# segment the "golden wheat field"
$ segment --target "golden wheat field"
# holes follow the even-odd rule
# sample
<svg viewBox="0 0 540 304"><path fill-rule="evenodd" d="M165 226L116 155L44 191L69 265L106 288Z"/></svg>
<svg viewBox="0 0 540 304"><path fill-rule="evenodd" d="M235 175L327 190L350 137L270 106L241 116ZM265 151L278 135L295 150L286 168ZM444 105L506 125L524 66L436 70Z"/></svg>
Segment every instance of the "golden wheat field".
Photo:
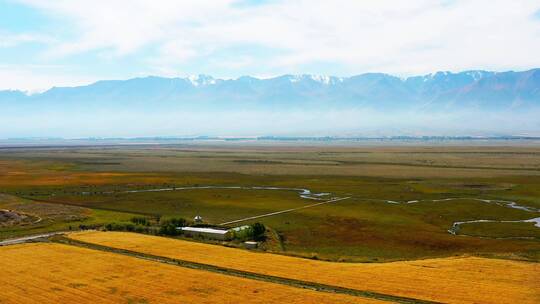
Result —
<svg viewBox="0 0 540 304"><path fill-rule="evenodd" d="M119 232L85 232L72 234L68 237L81 241L140 252L167 257L258 273L362 290L367 290L392 295L450 303L540 303L540 264L534 263L473 257L456 257L375 264L356 264L336 263L304 259L273 254L259 253L213 245L138 234Z"/></svg>
<svg viewBox="0 0 540 304"><path fill-rule="evenodd" d="M153 262L117 254L92 250L73 246L45 243L33 243L0 247L0 303L171 303L382 303L378 301L350 296L324 293L270 283L223 275Z"/></svg>

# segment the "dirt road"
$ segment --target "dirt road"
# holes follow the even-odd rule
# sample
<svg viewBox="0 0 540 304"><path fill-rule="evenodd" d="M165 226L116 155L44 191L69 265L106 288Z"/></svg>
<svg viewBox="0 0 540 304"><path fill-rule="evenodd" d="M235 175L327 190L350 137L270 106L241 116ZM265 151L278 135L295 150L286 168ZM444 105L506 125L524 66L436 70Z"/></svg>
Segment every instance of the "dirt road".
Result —
<svg viewBox="0 0 540 304"><path fill-rule="evenodd" d="M335 202L348 199L351 197L345 197L343 198L337 198L326 201L321 202L296 208L293 208L285 210L254 216L245 218L227 222L219 224L220 225L226 225L241 222L260 218L272 216L299 210L313 207L321 205Z"/></svg>
<svg viewBox="0 0 540 304"><path fill-rule="evenodd" d="M0 241L0 246L2 246L18 244L27 242L42 238L47 238L54 235L64 234L65 232L66 231L62 231L58 232L54 232L35 235L22 237L18 238L7 239L2 241Z"/></svg>

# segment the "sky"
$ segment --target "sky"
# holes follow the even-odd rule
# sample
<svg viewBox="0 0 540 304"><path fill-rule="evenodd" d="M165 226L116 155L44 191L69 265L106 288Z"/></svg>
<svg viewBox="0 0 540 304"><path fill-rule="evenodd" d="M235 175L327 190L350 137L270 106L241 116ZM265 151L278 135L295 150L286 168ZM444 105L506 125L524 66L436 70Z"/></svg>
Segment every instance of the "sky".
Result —
<svg viewBox="0 0 540 304"><path fill-rule="evenodd" d="M88 0L0 0L0 89L18 89L28 91L41 91L54 86L72 86L90 83L102 79L123 79L152 75L172 77L206 74L221 78L235 78L245 75L265 78L285 74L310 74L348 76L369 72L384 72L404 77L442 70L457 71L476 69L495 70L524 70L540 66L540 2L536 0L439 0L378 1L259 0Z"/></svg>

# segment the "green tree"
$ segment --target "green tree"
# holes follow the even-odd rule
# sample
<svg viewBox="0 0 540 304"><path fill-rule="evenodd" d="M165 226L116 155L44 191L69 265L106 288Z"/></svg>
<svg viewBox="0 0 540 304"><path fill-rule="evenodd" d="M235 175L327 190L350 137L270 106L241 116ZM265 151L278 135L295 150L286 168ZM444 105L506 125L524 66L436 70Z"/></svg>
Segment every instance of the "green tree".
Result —
<svg viewBox="0 0 540 304"><path fill-rule="evenodd" d="M265 236L266 228L262 223L258 223L258 222L251 225L251 226L253 233L253 239L256 241L263 241L265 240Z"/></svg>

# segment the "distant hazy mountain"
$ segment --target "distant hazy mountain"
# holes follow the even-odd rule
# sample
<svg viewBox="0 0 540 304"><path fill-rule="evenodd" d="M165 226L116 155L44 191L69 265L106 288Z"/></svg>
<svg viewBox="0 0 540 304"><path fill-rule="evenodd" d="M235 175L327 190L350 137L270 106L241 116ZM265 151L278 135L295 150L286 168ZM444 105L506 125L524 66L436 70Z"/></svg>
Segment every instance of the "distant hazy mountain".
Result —
<svg viewBox="0 0 540 304"><path fill-rule="evenodd" d="M239 136L252 135L303 136L340 136L447 135L484 136L529 135L540 136L540 68L522 72L502 72L468 71L459 73L441 72L404 79L382 73L369 73L346 78L309 75L288 75L267 79L259 79L247 76L232 80L217 79L204 75L186 78L147 77L124 80L100 81L87 86L71 87L56 87L42 93L29 95L19 91L0 91L0 138L17 137L117 137L207 135Z"/></svg>
<svg viewBox="0 0 540 304"><path fill-rule="evenodd" d="M288 75L267 79L259 79L247 76L232 80L217 79L203 75L187 78L173 78L151 77L122 80L99 81L90 85L75 87L55 87L41 94L28 95L18 91L0 91L0 106L4 111L73 110L81 111L126 109L151 111L170 110L230 110L241 109L245 110L294 109L333 109L366 108L375 110L394 111L408 110L441 111L459 109L492 110L521 109L525 110L531 107L540 107L540 68L522 72L503 72L469 71L457 73L439 72L427 75L410 77L405 79L386 74L372 73L343 78L339 77L304 75Z"/></svg>

